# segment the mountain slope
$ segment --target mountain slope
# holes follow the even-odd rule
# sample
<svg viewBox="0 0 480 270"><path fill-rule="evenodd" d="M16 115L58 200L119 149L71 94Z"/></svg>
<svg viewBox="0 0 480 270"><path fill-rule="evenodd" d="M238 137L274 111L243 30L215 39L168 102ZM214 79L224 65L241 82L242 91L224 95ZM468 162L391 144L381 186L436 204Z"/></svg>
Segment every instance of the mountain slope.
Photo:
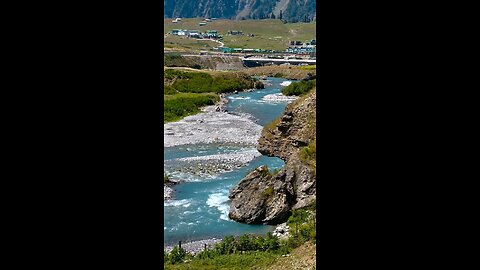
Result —
<svg viewBox="0 0 480 270"><path fill-rule="evenodd" d="M236 19L261 19L274 17L289 22L311 21L316 19L316 0L164 0L164 17L169 18L182 17L189 18L196 17Z"/></svg>

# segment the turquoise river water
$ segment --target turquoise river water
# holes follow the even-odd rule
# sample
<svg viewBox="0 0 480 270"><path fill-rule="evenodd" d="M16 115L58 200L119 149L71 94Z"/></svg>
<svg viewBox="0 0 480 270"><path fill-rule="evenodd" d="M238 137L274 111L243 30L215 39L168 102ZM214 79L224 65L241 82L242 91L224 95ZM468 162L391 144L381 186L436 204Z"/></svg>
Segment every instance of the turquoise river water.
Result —
<svg viewBox="0 0 480 270"><path fill-rule="evenodd" d="M274 226L262 225L250 225L238 223L229 219L228 214L229 207L228 196L229 190L234 186L250 171L262 165L266 165L271 169L282 168L284 163L280 158L261 156L255 158L246 166L239 168L210 177L201 176L194 174L189 175L188 180L174 186L174 195L173 200L164 201L164 246L176 243L180 240L184 242L212 238L222 238L227 235L238 235L246 233L254 233L263 234L272 230ZM288 101L265 99L266 95L278 94L283 86L279 84L287 80L280 78L267 78L270 84L263 89L250 92L243 92L228 96L228 102L225 107L229 113L242 115L251 119L259 125L264 126L282 114ZM234 153L244 150L246 146L206 144L196 144L194 145L184 145L164 148L164 160L165 172L169 174L174 173L176 159L183 158Z"/></svg>

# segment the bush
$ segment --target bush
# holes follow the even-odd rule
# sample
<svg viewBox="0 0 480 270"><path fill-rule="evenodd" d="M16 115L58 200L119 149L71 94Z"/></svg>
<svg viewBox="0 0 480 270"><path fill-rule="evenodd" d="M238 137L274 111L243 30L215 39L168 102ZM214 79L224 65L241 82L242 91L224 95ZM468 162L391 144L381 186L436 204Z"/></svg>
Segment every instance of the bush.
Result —
<svg viewBox="0 0 480 270"><path fill-rule="evenodd" d="M312 142L306 147L304 147L300 149L300 160L301 160L310 165L314 167L316 166L316 140Z"/></svg>
<svg viewBox="0 0 480 270"><path fill-rule="evenodd" d="M262 192L262 196L268 198L272 196L273 196L274 190L272 187L269 187Z"/></svg>
<svg viewBox="0 0 480 270"><path fill-rule="evenodd" d="M178 246L175 246L169 254L168 257L168 261L172 264L176 264L182 262L186 259L188 254L186 252L183 248L179 248Z"/></svg>
<svg viewBox="0 0 480 270"><path fill-rule="evenodd" d="M282 93L287 96L293 96L291 95L299 96L303 95L307 93L316 86L316 79L312 80L303 80L299 82L294 82L282 89Z"/></svg>
<svg viewBox="0 0 480 270"><path fill-rule="evenodd" d="M276 75L275 73L273 77L278 78L282 78L284 75L281 73L276 73Z"/></svg>
<svg viewBox="0 0 480 270"><path fill-rule="evenodd" d="M286 245L290 248L295 248L299 246L307 241L316 241L316 223L314 215L308 212L304 209L300 209L296 210L292 210L292 214L289 218L287 222L290 228L291 237L287 241Z"/></svg>

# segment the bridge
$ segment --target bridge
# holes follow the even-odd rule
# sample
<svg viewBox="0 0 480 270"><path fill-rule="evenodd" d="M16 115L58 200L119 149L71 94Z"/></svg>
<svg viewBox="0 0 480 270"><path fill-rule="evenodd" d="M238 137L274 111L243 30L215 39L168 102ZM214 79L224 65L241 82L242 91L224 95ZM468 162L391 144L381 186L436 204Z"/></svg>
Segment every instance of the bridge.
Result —
<svg viewBox="0 0 480 270"><path fill-rule="evenodd" d="M249 67L265 65L266 64L273 64L278 65L282 64L287 63L294 65L304 64L311 65L315 65L317 60L313 59L284 59L272 58L250 57L246 58L244 57L240 57L245 66Z"/></svg>

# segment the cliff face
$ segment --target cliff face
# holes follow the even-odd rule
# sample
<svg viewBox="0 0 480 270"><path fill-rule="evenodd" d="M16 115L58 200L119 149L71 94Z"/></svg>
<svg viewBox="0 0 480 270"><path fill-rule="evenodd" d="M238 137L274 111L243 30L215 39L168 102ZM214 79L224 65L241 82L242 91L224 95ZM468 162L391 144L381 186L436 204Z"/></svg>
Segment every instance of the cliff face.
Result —
<svg viewBox="0 0 480 270"><path fill-rule="evenodd" d="M315 90L288 106L281 118L264 128L257 148L262 154L279 157L285 161L285 167L278 172L271 172L264 166L258 168L241 180L237 186L232 189L229 195L231 202L229 217L234 220L251 224L276 224L284 222L288 217L291 209L302 208L312 203L316 196L316 116L316 94Z"/></svg>
<svg viewBox="0 0 480 270"><path fill-rule="evenodd" d="M197 17L211 17L231 19L259 19L272 18L272 13L276 19L280 18L288 22L309 21L316 19L316 0L164 0L164 17L169 18L182 17L186 18Z"/></svg>

